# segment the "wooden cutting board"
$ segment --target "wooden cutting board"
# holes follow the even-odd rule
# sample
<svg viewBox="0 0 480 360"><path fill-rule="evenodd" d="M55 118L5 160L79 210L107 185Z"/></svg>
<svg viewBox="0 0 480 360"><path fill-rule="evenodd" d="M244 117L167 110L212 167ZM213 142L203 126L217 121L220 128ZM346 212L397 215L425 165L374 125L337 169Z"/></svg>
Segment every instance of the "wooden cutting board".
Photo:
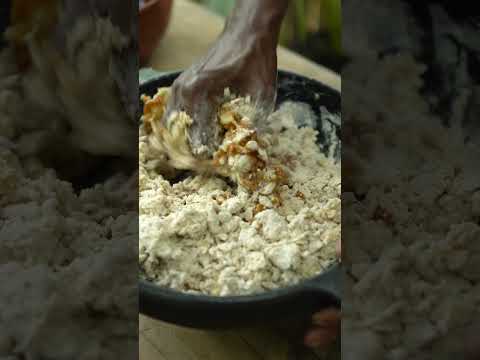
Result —
<svg viewBox="0 0 480 360"><path fill-rule="evenodd" d="M296 345L281 331L275 329L263 328L222 331L200 331L171 325L139 315L140 342L139 346L140 360L281 360L340 359L340 355L315 354ZM224 20L201 6L186 0L174 0L173 13L169 28L164 38L158 45L148 66L159 71L169 71L187 68L197 59L203 55L222 30ZM331 71L308 60L280 46L278 52L279 68L289 70L320 81L338 90L341 90L341 81L339 76Z"/></svg>

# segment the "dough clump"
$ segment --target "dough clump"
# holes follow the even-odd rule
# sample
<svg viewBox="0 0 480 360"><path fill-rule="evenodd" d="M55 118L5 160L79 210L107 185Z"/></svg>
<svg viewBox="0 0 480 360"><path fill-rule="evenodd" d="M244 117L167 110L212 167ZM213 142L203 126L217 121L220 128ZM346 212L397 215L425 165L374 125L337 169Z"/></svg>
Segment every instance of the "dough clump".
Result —
<svg viewBox="0 0 480 360"><path fill-rule="evenodd" d="M208 171L189 173L180 178L172 167L195 168L195 161L189 148L187 130L191 120L181 113L175 121L167 121L168 130L155 128L164 111L169 89L160 89L153 98L144 97L145 113L140 131L140 167L139 172L140 194L140 229L139 260L143 276L156 284L186 292L221 296L257 293L293 284L319 274L335 262L336 243L341 237L340 166L324 156L316 142L317 133L312 127L298 127L292 109L302 105L286 103L266 120L266 131L259 134L248 116L251 112L248 98L229 98L219 110L217 119L224 131L223 141L213 158L201 164ZM308 107L302 113L312 112ZM181 153L181 160L174 158Z"/></svg>

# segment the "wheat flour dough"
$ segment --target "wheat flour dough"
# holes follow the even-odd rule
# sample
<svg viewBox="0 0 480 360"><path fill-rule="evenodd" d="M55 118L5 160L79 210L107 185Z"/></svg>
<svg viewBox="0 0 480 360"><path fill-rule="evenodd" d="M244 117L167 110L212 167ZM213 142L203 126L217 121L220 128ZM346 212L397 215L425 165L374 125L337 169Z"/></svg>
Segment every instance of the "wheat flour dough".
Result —
<svg viewBox="0 0 480 360"><path fill-rule="evenodd" d="M145 123L140 127L140 168L139 173L140 195L140 228L139 261L144 276L155 284L186 292L222 296L258 293L293 284L321 273L335 261L335 247L341 236L340 225L340 166L320 153L316 140L316 131L309 127L298 128L291 110L296 104L286 104L268 119L269 134L254 141L248 127L231 127L232 122L248 122L248 118L231 108L233 102L227 102L220 114L220 122L228 128L224 142L213 158L223 175L193 174L176 182L168 179L173 175L168 170L168 157L151 139L151 127ZM248 182L252 170L263 174L260 181ZM263 158L271 164L258 168L254 160ZM274 164L282 164L282 176L275 176ZM169 91L161 88L157 95ZM242 160L246 153L253 156Z"/></svg>
<svg viewBox="0 0 480 360"><path fill-rule="evenodd" d="M342 309L342 325L346 350L363 348L364 354L375 348L379 359L440 359L451 349L436 341L456 330L480 320L480 249L479 202L480 178L478 170L479 144L473 141L466 143L461 118L453 118L449 130L430 112L428 102L420 92L425 66L416 62L410 54L398 54L379 59L375 56L348 64L344 74L352 81L346 82L345 113L344 129L348 137L342 159L345 169L345 191L343 195L344 227L343 264L347 271ZM365 65L376 70L373 74L364 74ZM360 344L356 343L358 339L370 339ZM358 352L346 358L357 358ZM376 103L368 102L371 97Z"/></svg>
<svg viewBox="0 0 480 360"><path fill-rule="evenodd" d="M137 262L138 217L137 176L114 175L106 181L77 193L71 183L60 179L59 172L72 173L85 172L88 163L83 156L85 150L98 154L123 154L136 151L128 146L128 133L136 134L121 116L120 104L110 81L98 82L99 64L91 59L105 59L105 75L109 70L110 50L123 43L117 31L107 20L82 19L69 36L69 44L76 48L75 55L58 58L52 69L49 57L58 55L34 42L28 44L34 59L28 71L19 70L12 47L0 51L0 281L1 285L0 308L0 359L105 359L132 358L138 356L138 274L132 270ZM66 161L53 171L48 160L60 161ZM98 99L105 101L103 109L90 106ZM107 141L116 130L117 141ZM97 91L91 92L93 74ZM77 60L86 66L74 66Z"/></svg>

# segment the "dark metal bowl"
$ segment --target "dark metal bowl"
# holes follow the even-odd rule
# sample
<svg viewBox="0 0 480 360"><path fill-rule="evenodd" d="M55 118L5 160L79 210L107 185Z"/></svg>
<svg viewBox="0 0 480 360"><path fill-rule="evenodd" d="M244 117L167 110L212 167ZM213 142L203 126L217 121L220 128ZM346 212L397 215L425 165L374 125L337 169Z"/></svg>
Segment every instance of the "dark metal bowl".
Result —
<svg viewBox="0 0 480 360"><path fill-rule="evenodd" d="M187 294L161 287L142 279L139 280L139 304L140 312L148 316L171 323L198 328L228 328L252 325L256 323L271 323L279 319L307 319L317 310L332 306L341 307L341 270L338 264L334 266L313 279L304 281L297 285L254 295L219 297ZM320 120L321 106L325 107L332 113L340 113L341 99L339 92L316 81L289 72L279 71L277 105L287 100L303 102L309 104ZM319 147L326 153L333 145L336 162L340 160L340 124L327 121L323 123L317 123ZM160 75L140 85L140 94L155 95L157 88L170 86L180 72Z"/></svg>

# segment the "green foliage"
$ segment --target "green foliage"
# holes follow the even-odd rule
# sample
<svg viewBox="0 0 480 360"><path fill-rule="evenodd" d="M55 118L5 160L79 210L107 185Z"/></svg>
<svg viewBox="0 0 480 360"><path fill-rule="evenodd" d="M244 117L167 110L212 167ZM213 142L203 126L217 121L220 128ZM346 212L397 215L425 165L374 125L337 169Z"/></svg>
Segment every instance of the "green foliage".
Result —
<svg viewBox="0 0 480 360"><path fill-rule="evenodd" d="M233 7L235 3L235 0L198 0L196 1L202 3L218 14L223 16L225 17L229 14Z"/></svg>
<svg viewBox="0 0 480 360"><path fill-rule="evenodd" d="M326 14L325 18L327 23L326 26L329 32L332 47L337 53L341 53L342 50L341 45L341 28L342 24L341 13L341 0L322 0L323 10Z"/></svg>
<svg viewBox="0 0 480 360"><path fill-rule="evenodd" d="M295 28L296 40L301 43L305 43L307 36L307 17L306 6L309 0L297 0L292 2L291 9L294 13L296 30Z"/></svg>

